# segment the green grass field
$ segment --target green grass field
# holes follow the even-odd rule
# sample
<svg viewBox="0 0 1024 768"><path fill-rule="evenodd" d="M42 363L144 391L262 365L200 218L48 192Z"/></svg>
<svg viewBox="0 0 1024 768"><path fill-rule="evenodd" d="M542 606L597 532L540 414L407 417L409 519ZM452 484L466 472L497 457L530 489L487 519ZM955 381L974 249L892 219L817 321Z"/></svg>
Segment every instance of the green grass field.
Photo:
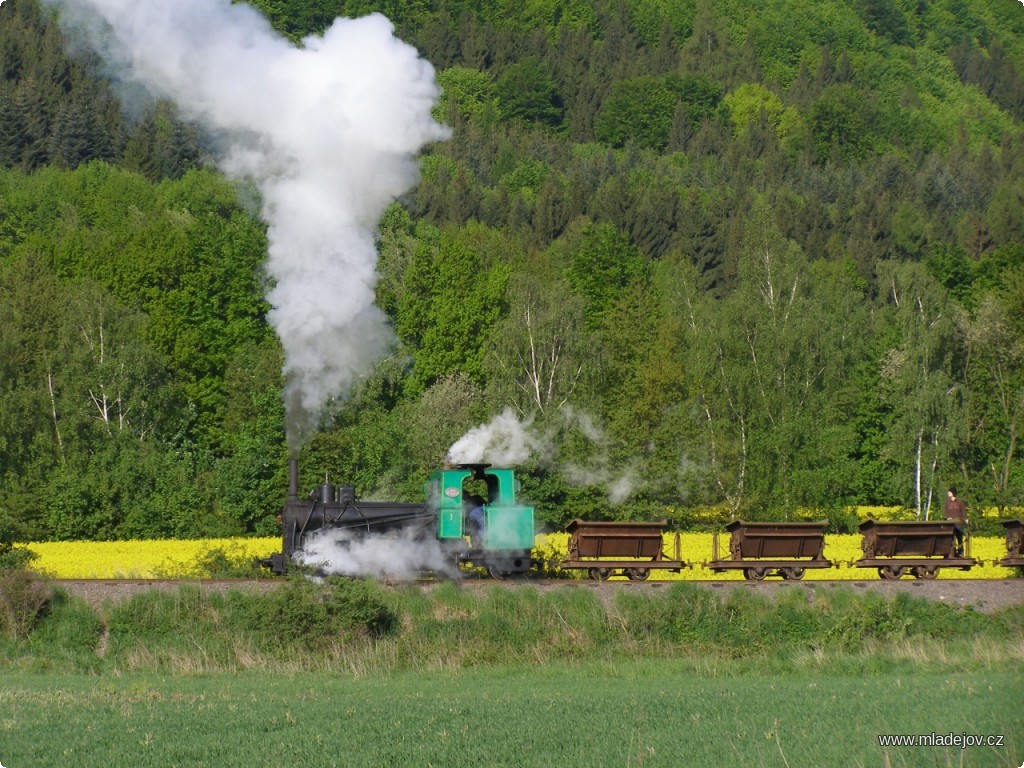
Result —
<svg viewBox="0 0 1024 768"><path fill-rule="evenodd" d="M612 664L449 670L356 678L340 675L253 673L166 677L145 674L110 677L16 673L0 674L0 763L9 768L44 766L87 768L310 766L507 766L511 767L600 766L1019 766L1024 757L1024 680L1019 669L961 673L937 672L889 675L795 671L750 673L734 666L646 659ZM1003 734L1005 747L879 747L877 734L963 733Z"/></svg>
<svg viewBox="0 0 1024 768"><path fill-rule="evenodd" d="M0 571L0 764L7 768L185 766L545 766L723 766L803 768L810 766L987 766L1019 768L1024 756L1024 605L986 614L903 594L890 598L849 589L798 590L768 598L742 589L725 595L690 583L605 596L572 587L540 590L529 585L474 590L446 582L427 590L340 579L317 584L298 578L266 593L210 593L190 584L170 592L150 591L96 608L40 581L28 571ZM879 735L964 735L1002 736L1002 746L879 746Z"/></svg>

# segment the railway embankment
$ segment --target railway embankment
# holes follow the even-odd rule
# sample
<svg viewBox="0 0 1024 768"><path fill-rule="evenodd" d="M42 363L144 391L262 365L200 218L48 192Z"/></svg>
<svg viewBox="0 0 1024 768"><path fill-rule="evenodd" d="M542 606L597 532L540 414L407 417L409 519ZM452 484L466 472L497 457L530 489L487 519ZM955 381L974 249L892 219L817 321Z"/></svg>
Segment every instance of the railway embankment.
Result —
<svg viewBox="0 0 1024 768"><path fill-rule="evenodd" d="M859 580L761 581L713 580L692 583L722 597L740 589L775 600L778 596L805 592L812 600L815 594L845 589L858 593L874 593L889 597L904 594L981 612L992 612L1015 605L1024 605L1024 579L944 579L928 580L904 579L891 581L874 578ZM194 585L208 592L223 593L233 590L265 593L287 583L286 579L213 579L208 580L76 579L54 582L71 595L81 598L95 608L109 602L118 602L149 591L173 592L185 585ZM553 580L524 579L499 582L487 579L468 578L457 582L396 582L383 586L404 587L413 584L429 591L442 584L454 583L471 590L532 588L544 592L560 589L576 589L594 591L606 604L624 590L654 594L680 582L651 580L644 582L617 580L598 582L583 579Z"/></svg>

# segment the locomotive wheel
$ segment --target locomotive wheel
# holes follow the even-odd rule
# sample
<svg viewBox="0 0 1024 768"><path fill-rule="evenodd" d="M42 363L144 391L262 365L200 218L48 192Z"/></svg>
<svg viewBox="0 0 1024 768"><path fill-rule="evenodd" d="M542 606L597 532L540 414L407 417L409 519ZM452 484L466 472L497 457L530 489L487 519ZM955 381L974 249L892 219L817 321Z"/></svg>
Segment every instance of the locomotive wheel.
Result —
<svg viewBox="0 0 1024 768"><path fill-rule="evenodd" d="M487 565L487 571L492 579L496 579L500 582L503 582L507 579L513 579L519 575L522 575L522 571L516 570L507 570L497 565Z"/></svg>
<svg viewBox="0 0 1024 768"><path fill-rule="evenodd" d="M793 568L787 568L782 570L782 575L785 580L802 580L805 574L805 568L795 567Z"/></svg>
<svg viewBox="0 0 1024 768"><path fill-rule="evenodd" d="M644 581L648 579L650 574L650 569L644 568L631 568L626 570L626 574L629 579L633 581Z"/></svg>
<svg viewBox="0 0 1024 768"><path fill-rule="evenodd" d="M748 580L761 581L768 575L768 568L746 568L744 571L744 578Z"/></svg>
<svg viewBox="0 0 1024 768"><path fill-rule="evenodd" d="M611 575L611 568L603 568L595 567L589 569L589 574L591 579L599 581L607 580Z"/></svg>

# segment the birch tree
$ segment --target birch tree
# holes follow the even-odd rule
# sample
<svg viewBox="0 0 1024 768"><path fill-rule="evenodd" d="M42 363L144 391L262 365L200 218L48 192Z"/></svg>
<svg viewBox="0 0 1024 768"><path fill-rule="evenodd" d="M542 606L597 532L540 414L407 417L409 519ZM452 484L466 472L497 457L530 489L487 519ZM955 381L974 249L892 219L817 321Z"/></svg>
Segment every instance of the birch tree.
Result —
<svg viewBox="0 0 1024 768"><path fill-rule="evenodd" d="M757 200L740 246L738 289L724 299L691 298L687 318L689 356L699 418L707 437L710 472L733 514L754 503L786 517L800 506L822 506L851 494L853 435L844 406L847 375L867 333L859 306L864 297L842 264L809 263L799 247L780 233L766 200Z"/></svg>
<svg viewBox="0 0 1024 768"><path fill-rule="evenodd" d="M493 343L488 361L492 374L490 378L492 395L515 409L520 416L549 413L566 405L572 399L586 367L586 337L582 301L570 291L568 284L560 278L542 271L525 271L517 275L510 289L508 314L492 333Z"/></svg>
<svg viewBox="0 0 1024 768"><path fill-rule="evenodd" d="M928 519L939 496L938 483L941 477L952 472L950 457L963 436L963 389L956 375L958 336L953 307L945 291L916 263L883 263L879 265L880 294L886 303L896 338L880 362L884 394L894 414L894 427L889 437L889 451L897 466L902 466L905 478L903 486L918 518Z"/></svg>

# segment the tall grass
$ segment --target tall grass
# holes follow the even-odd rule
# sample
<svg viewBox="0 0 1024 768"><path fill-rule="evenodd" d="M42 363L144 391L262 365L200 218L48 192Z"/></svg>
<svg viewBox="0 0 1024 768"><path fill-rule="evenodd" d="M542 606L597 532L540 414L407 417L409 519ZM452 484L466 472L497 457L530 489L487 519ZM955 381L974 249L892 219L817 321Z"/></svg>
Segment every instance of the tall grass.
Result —
<svg viewBox="0 0 1024 768"><path fill-rule="evenodd" d="M218 593L187 585L169 593L154 590L96 609L40 582L48 596L43 606L32 604L32 621L0 638L0 664L93 672L139 670L195 672L252 669L275 670L331 670L358 675L392 671L610 662L640 657L690 659L696 666L731 661L751 668L823 664L828 659L858 659L876 666L935 665L934 659L989 668L997 660L1024 660L1024 605L989 615L903 594L894 598L842 589L782 591L775 602L750 590L733 590L723 598L709 588L682 582L660 590L625 590L605 602L596 591L568 586L544 590L528 585L477 590L446 582L423 590L413 587L391 589L371 581L334 579L318 584L298 578L267 591ZM38 594L24 587L21 594Z"/></svg>

